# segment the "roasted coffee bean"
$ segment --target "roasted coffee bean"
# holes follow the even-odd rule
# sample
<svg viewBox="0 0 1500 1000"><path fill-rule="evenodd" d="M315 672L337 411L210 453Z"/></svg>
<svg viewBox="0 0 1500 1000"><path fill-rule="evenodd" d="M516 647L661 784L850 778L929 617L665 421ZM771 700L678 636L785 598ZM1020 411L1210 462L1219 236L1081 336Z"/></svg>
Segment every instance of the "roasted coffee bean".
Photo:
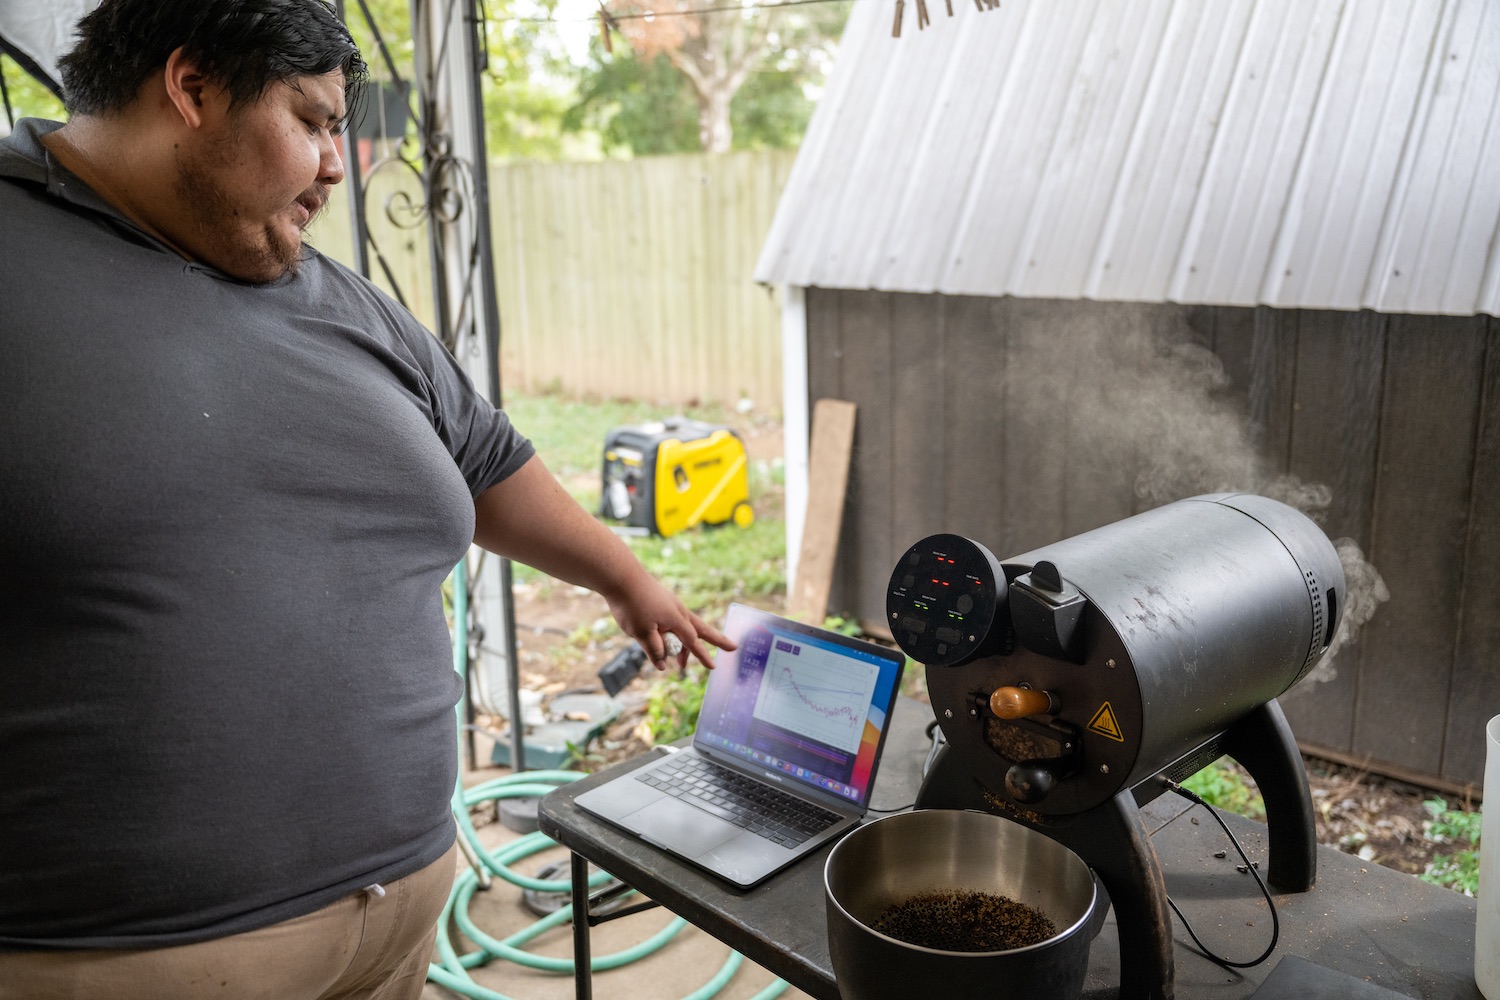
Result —
<svg viewBox="0 0 1500 1000"><path fill-rule="evenodd" d="M967 891L951 891L920 894L888 908L872 923L875 930L909 944L940 950L960 952L999 951L1025 947L1053 937L1057 932L1051 921L1037 909L1000 895Z"/></svg>

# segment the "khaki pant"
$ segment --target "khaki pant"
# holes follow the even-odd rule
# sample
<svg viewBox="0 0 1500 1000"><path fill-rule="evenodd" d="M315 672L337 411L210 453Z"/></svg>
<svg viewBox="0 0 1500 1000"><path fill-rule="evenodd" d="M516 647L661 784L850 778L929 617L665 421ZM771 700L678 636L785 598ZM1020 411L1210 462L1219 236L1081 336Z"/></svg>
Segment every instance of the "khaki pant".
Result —
<svg viewBox="0 0 1500 1000"><path fill-rule="evenodd" d="M422 992L435 935L435 925L453 885L456 847L429 867L384 886L385 896L363 890L309 914L257 930L195 944L147 950L117 950L0 952L0 1000L194 1000L206 996L219 1000L417 1000Z"/></svg>

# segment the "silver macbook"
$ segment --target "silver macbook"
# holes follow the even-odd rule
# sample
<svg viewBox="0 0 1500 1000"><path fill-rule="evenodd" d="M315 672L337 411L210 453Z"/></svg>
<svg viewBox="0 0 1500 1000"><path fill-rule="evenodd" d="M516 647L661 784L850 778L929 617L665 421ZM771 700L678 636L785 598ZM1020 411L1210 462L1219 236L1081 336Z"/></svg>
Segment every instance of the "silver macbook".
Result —
<svg viewBox="0 0 1500 1000"><path fill-rule="evenodd" d="M905 660L901 652L737 604L730 607L723 630L739 645L734 652L719 652L709 678L692 746L616 777L576 797L580 807L740 887L750 887L857 825L867 810Z"/></svg>

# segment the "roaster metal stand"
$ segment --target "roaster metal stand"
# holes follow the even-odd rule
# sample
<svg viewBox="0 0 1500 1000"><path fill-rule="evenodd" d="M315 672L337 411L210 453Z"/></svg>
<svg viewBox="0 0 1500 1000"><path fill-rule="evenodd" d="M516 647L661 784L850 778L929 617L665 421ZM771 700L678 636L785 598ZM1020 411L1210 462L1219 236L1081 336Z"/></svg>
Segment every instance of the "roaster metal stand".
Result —
<svg viewBox="0 0 1500 1000"><path fill-rule="evenodd" d="M1313 809L1301 756L1279 704L1272 700L1164 770L1091 809L1066 816L1046 816L1009 802L984 788L947 745L938 753L917 797L916 808L972 809L990 812L1038 830L1073 850L1094 870L1116 912L1121 964L1120 1000L1172 1000L1174 993L1172 918L1161 867L1139 810L1167 790L1164 779L1181 780L1221 756L1229 756L1243 765L1255 781L1266 804L1270 844L1268 881L1285 892L1305 892L1313 886L1316 873L1316 833Z"/></svg>

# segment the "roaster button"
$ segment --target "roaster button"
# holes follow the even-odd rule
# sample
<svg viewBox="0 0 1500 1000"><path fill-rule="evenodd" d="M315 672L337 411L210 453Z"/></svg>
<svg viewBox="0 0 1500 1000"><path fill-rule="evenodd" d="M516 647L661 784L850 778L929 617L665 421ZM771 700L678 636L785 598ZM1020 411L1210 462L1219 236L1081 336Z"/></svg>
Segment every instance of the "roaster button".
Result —
<svg viewBox="0 0 1500 1000"><path fill-rule="evenodd" d="M906 615L901 620L901 627L915 634L920 635L925 632L927 625L926 621L911 615Z"/></svg>

